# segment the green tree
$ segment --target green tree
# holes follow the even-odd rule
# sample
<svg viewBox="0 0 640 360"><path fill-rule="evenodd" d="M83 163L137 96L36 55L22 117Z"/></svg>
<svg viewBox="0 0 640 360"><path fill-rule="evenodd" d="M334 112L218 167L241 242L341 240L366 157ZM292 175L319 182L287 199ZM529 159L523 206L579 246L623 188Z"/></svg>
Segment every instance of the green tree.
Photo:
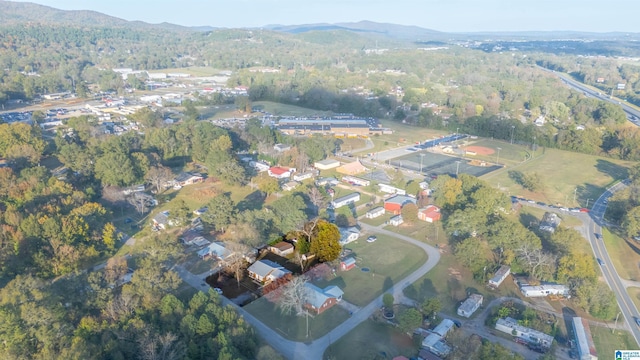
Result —
<svg viewBox="0 0 640 360"><path fill-rule="evenodd" d="M428 298L423 301L421 305L421 310L424 315L429 317L436 314L441 310L442 306L442 305L439 299L435 297L431 298Z"/></svg>
<svg viewBox="0 0 640 360"><path fill-rule="evenodd" d="M316 234L310 244L310 252L317 255L320 262L332 261L338 258L342 249L339 242L340 238L340 233L337 226L321 219L317 224L316 229Z"/></svg>
<svg viewBox="0 0 640 360"><path fill-rule="evenodd" d="M398 325L400 329L404 332L411 332L422 324L422 319L423 321L422 315L417 309L413 308L409 308L400 313L398 317Z"/></svg>
<svg viewBox="0 0 640 360"><path fill-rule="evenodd" d="M209 201L207 205L208 209L205 213L201 215L201 218L204 223L214 226L215 230L222 231L235 220L237 215L236 206L229 193L223 193L217 195Z"/></svg>
<svg viewBox="0 0 640 360"><path fill-rule="evenodd" d="M416 204L412 203L408 203L402 207L401 212L403 220L407 222L409 224L413 224L417 222L418 220L418 208Z"/></svg>
<svg viewBox="0 0 640 360"><path fill-rule="evenodd" d="M296 229L306 221L307 217L304 211L307 208L303 198L300 195L294 194L292 195L286 195L275 201L269 206L274 213L277 227L280 229L281 233L286 233L291 230Z"/></svg>
<svg viewBox="0 0 640 360"><path fill-rule="evenodd" d="M385 293L383 296L383 303L386 309L392 309L394 304L395 300L392 294L390 293Z"/></svg>
<svg viewBox="0 0 640 360"><path fill-rule="evenodd" d="M278 181L276 178L269 176L264 175L266 174L262 174L256 178L256 182L259 190L268 196L268 195L276 193L280 190L280 186Z"/></svg>
<svg viewBox="0 0 640 360"><path fill-rule="evenodd" d="M622 227L624 230L626 235L630 238L640 235L640 206L636 206L627 211L624 215L622 222Z"/></svg>

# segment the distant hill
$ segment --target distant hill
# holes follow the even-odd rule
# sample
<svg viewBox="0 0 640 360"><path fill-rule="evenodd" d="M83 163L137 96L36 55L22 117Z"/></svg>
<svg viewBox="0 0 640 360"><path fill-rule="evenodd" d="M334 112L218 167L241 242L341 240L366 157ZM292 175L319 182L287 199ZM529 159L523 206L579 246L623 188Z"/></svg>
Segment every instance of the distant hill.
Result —
<svg viewBox="0 0 640 360"><path fill-rule="evenodd" d="M313 31L326 31L343 30L361 33L365 33L385 36L398 39L415 41L418 40L446 37L446 34L437 31L414 26L399 25L386 23L380 23L369 21L362 21L354 23L340 23L332 24L326 23L294 25L268 25L263 27L270 30L296 34Z"/></svg>
<svg viewBox="0 0 640 360"><path fill-rule="evenodd" d="M155 24L150 24L140 21L129 21L103 14L98 12L85 10L76 10L70 11L57 9L50 7L32 3L24 2L16 2L0 0L0 25L13 25L25 23L36 23L54 25L81 26L114 27L125 27L141 29L162 29L178 31L192 31L190 28L167 23Z"/></svg>

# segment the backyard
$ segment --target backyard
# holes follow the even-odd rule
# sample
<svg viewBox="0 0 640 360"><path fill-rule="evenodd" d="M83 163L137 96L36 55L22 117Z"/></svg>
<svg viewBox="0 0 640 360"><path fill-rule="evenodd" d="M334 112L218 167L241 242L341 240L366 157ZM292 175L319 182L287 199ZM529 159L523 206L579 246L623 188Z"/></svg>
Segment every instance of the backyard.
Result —
<svg viewBox="0 0 640 360"><path fill-rule="evenodd" d="M426 253L413 245L384 235L379 235L374 243L366 243L364 235L357 241L344 246L351 250L357 264L356 268L349 271L338 271L335 278L319 282L315 285L322 287L336 285L344 291L344 300L359 306L364 306L406 276L414 271L428 259Z"/></svg>
<svg viewBox="0 0 640 360"><path fill-rule="evenodd" d="M418 352L418 348L414 343L412 338L395 327L369 319L360 324L355 328L340 339L328 347L324 355L324 359L351 359L355 358L366 359L390 359L402 355L410 358L415 356Z"/></svg>

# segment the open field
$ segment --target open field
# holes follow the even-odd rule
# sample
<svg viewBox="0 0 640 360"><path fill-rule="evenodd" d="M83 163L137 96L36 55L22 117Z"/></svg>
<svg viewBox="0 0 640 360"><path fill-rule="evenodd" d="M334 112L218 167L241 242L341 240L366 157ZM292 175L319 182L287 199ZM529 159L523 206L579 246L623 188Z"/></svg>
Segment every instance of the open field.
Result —
<svg viewBox="0 0 640 360"><path fill-rule="evenodd" d="M613 359L614 357L615 350L632 350L637 349L637 345L631 334L626 331L615 330L613 334L611 329L606 327L596 326L591 325L590 328L598 356L601 359ZM635 324L630 325L635 327Z"/></svg>
<svg viewBox="0 0 640 360"><path fill-rule="evenodd" d="M366 233L360 239L344 246L352 250L357 262L356 268L346 272L338 271L335 278L325 281L318 282L316 286L325 287L331 285L338 285L344 292L344 300L359 306L364 306L400 280L415 270L426 261L427 255L420 249L411 244L382 235L378 236L377 242L366 243ZM363 272L362 268L368 268L368 272Z"/></svg>
<svg viewBox="0 0 640 360"><path fill-rule="evenodd" d="M501 168L493 163L487 162L485 166L481 166L473 161L473 159L446 155L423 151L418 152L412 152L389 161L391 165L400 167L418 172L422 172L428 174L437 175L448 174L453 176L457 173L466 173L478 177Z"/></svg>
<svg viewBox="0 0 640 360"><path fill-rule="evenodd" d="M456 314L456 310L459 305L467 296L469 292L483 294L485 305L497 297L504 296L520 297L520 293L515 285L512 281L505 280L498 290L491 290L484 285L474 280L472 274L462 266L458 264L451 252L448 246L443 249L440 261L436 267L416 282L412 284L404 290L405 295L419 303L430 297L438 297L443 305L442 311L451 314Z"/></svg>
<svg viewBox="0 0 640 360"><path fill-rule="evenodd" d="M501 164L508 166L512 166L525 160L526 155L540 154L542 151L540 147L537 152L532 152L528 146L516 144L511 144L508 142L484 138L480 138L477 140L469 140L468 142L469 146L477 146L493 150L493 153L489 155L478 154L473 156L468 156L475 159L484 160L493 163L497 161Z"/></svg>
<svg viewBox="0 0 640 360"><path fill-rule="evenodd" d="M603 237L606 248L610 258L613 263L618 274L621 278L636 281L640 281L640 247L632 242L626 240L620 237L615 233L606 228L603 228Z"/></svg>
<svg viewBox="0 0 640 360"><path fill-rule="evenodd" d="M376 322L369 319L359 325L350 332L327 348L324 355L324 359L389 359L401 355L408 357L412 357L416 355L418 350L412 339L407 335L391 325Z"/></svg>
<svg viewBox="0 0 640 360"><path fill-rule="evenodd" d="M594 156L553 149L546 149L543 154L539 154L532 160L485 175L483 179L495 185L503 191L530 199L551 204L560 204L571 207L578 206L586 207L587 200L593 201L609 186L618 180L627 178L627 168L633 165L633 162L625 161ZM537 192L530 192L514 181L509 175L509 171L518 171L525 174L536 173L542 178L542 189ZM537 153L542 153L543 149L538 149ZM502 150L501 159L506 151ZM575 190L576 201L573 200Z"/></svg>
<svg viewBox="0 0 640 360"><path fill-rule="evenodd" d="M438 137L449 134L447 131L442 131L415 127L388 120L379 120L383 127L387 127L394 130L394 134L374 136L370 137L374 144L374 148L370 150L366 152L377 152L403 146L411 145L417 142L423 142L434 137Z"/></svg>
<svg viewBox="0 0 640 360"><path fill-rule="evenodd" d="M348 311L337 305L332 307L319 315L313 315L309 317L309 338L306 337L306 320L304 316L299 316L282 314L279 308L273 303L263 297L245 306L244 309L249 312L276 332L288 339L296 341L306 341L321 337L341 323L349 316Z"/></svg>

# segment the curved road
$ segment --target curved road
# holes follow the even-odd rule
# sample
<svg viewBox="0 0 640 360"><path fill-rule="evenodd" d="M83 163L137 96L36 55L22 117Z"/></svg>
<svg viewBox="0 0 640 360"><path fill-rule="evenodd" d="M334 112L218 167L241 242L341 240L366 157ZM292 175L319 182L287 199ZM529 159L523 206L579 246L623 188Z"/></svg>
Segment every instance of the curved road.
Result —
<svg viewBox="0 0 640 360"><path fill-rule="evenodd" d="M245 320L253 326L259 335L275 349L288 359L322 360L326 348L345 335L359 324L367 319L382 306L383 293L367 305L362 308L327 334L322 337L306 343L288 340L264 324L242 308L235 304L225 297L221 297L223 304L232 306L243 316ZM420 279L438 263L440 258L440 252L436 248L409 237L360 222L361 227L368 231L386 235L410 243L423 249L428 255L427 261L415 271L403 279L399 280L392 288L386 291L392 293L397 298L401 297L404 288ZM211 288L199 277L189 272L180 266L176 266L175 270L186 283L201 291L207 291Z"/></svg>
<svg viewBox="0 0 640 360"><path fill-rule="evenodd" d="M608 198L612 196L614 193L623 189L627 186L624 182L619 182L606 190L594 203L589 213L569 213L581 220L583 224L579 230L589 242L596 258L601 260L603 264L600 268L607 283L614 293L618 302L621 312L626 322L627 328L632 334L640 346L640 328L635 325L635 318L639 318L638 311L633 301L625 289L628 282L620 278L607 252L602 235L602 226L607 226L603 218L606 209ZM554 211L558 211L558 209L552 209L545 206L536 205L521 201L522 204L538 207Z"/></svg>

